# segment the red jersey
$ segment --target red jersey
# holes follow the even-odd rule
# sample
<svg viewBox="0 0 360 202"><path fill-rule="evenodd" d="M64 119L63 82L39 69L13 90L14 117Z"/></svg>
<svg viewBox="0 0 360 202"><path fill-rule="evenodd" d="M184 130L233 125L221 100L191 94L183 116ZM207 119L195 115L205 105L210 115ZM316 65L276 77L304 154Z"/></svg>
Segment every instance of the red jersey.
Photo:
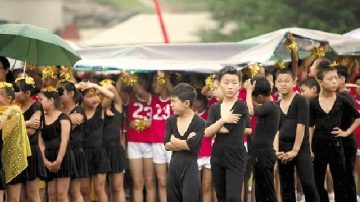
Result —
<svg viewBox="0 0 360 202"><path fill-rule="evenodd" d="M360 126L356 128L354 132L354 133L356 140L357 144L357 148L359 148L360 150ZM360 112L360 101L358 100L356 100L356 107L359 112Z"/></svg>
<svg viewBox="0 0 360 202"><path fill-rule="evenodd" d="M208 102L207 107L208 109L214 104L218 102L216 98L215 97L215 96L211 97L208 97Z"/></svg>
<svg viewBox="0 0 360 202"><path fill-rule="evenodd" d="M152 118L152 111L151 104L152 96L149 103L140 100L136 97L134 96L130 96L129 103L129 109L128 107L129 113L129 121L130 123L135 120L141 118L145 118L151 120ZM129 127L128 130L128 141L131 142L151 142L152 136L150 128L147 128L143 131L139 132L135 130L131 127Z"/></svg>
<svg viewBox="0 0 360 202"><path fill-rule="evenodd" d="M212 137L203 137L202 142L202 144L198 154L199 157L206 157L211 156L212 139ZM204 110L198 114L199 116L205 120L207 120L208 116L208 114L207 110Z"/></svg>
<svg viewBox="0 0 360 202"><path fill-rule="evenodd" d="M166 121L173 113L170 106L171 102L170 97L166 100L162 100L160 96L153 96L152 103L151 101L152 115L152 124L150 128L151 129L152 137L152 142L159 143L163 143L164 141L166 130Z"/></svg>

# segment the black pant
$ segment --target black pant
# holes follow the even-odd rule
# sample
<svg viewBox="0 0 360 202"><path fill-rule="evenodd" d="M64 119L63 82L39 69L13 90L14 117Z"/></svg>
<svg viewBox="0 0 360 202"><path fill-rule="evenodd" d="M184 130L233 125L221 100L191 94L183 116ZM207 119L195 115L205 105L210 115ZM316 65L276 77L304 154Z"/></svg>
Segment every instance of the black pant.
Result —
<svg viewBox="0 0 360 202"><path fill-rule="evenodd" d="M296 200L294 181L294 168L296 167L297 174L299 175L301 186L305 195L306 202L319 202L320 200L317 190L315 182L309 145L304 145L300 150L297 156L291 161L284 164L279 161L278 162L281 189L282 201L287 202L295 202ZM284 144L280 143L280 151L284 151L286 152L292 149L293 144Z"/></svg>
<svg viewBox="0 0 360 202"><path fill-rule="evenodd" d="M244 177L245 168L246 164L246 150L240 151L223 151L223 159L214 158L214 154L211 159L211 163L212 177L217 197L218 202L237 202L241 201L241 194Z"/></svg>
<svg viewBox="0 0 360 202"><path fill-rule="evenodd" d="M321 135L314 134L313 145L313 150L315 157L313 162L314 164L314 170L316 186L317 187L321 202L329 202L328 194L324 187L325 176L328 163L330 165L330 169L333 180L333 184L335 195L335 202L348 202L347 185L346 173L345 164L345 158L343 146L341 138L337 138Z"/></svg>
<svg viewBox="0 0 360 202"><path fill-rule="evenodd" d="M197 160L195 159L190 162L188 161L174 161L173 158L170 163L169 170L167 185L167 201L172 202L200 202L200 195L201 191L200 186L200 176L199 176Z"/></svg>
<svg viewBox="0 0 360 202"><path fill-rule="evenodd" d="M270 150L266 149L267 150L256 151L251 155L254 159L254 171L255 187L255 191L256 201L259 202L277 202L276 197L274 183L274 165L276 160L276 156L274 150Z"/></svg>
<svg viewBox="0 0 360 202"><path fill-rule="evenodd" d="M357 149L357 145L353 135L350 136L342 139L343 143L345 158L345 166L346 170L347 184L348 186L347 191L349 196L348 201L351 202L356 202L357 200L356 189L356 185L354 175L353 175L355 167L356 155Z"/></svg>

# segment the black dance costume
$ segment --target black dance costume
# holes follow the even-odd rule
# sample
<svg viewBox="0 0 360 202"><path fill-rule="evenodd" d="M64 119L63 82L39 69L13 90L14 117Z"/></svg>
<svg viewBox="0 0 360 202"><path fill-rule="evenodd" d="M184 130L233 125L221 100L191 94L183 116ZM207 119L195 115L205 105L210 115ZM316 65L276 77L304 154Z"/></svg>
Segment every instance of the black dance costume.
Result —
<svg viewBox="0 0 360 202"><path fill-rule="evenodd" d="M71 130L70 137L70 143L72 151L73 151L76 168L76 173L71 177L74 178L87 178L89 177L88 166L87 160L85 152L83 148L83 140L85 131L86 119L86 115L83 108L80 106L76 106L70 113L70 114L77 113L81 114L84 118L84 122L78 125L74 128Z"/></svg>
<svg viewBox="0 0 360 202"><path fill-rule="evenodd" d="M104 121L102 118L102 113L103 113L101 104L99 104L95 111L94 116L88 119L86 125L83 146L85 150L85 153L87 157L88 165L89 176L94 176L98 174L105 174L109 172L110 168L110 163L105 149L103 146L103 137Z"/></svg>
<svg viewBox="0 0 360 202"><path fill-rule="evenodd" d="M254 160L254 169L255 189L256 201L260 202L267 201L272 202L276 202L276 198L274 184L274 166L276 159L275 152L273 146L273 141L278 129L280 115L278 106L272 102L267 102L262 105L254 108L254 115L257 119L256 128L253 136L252 149L252 153L251 155Z"/></svg>
<svg viewBox="0 0 360 202"><path fill-rule="evenodd" d="M122 172L124 172L125 168L125 152L121 144L120 143L120 138L121 130L122 126L123 114L117 111L113 102L111 105L110 111L115 115L111 116L107 116L105 112L104 127L104 134L103 138L104 142L104 146L107 152L108 157L110 162L110 169L109 173L112 174Z"/></svg>
<svg viewBox="0 0 360 202"><path fill-rule="evenodd" d="M2 151L3 145L2 134L2 130L0 130L0 190L4 191L6 189L6 185L5 174L3 168L3 164L1 158L2 160Z"/></svg>
<svg viewBox="0 0 360 202"><path fill-rule="evenodd" d="M166 123L166 131L165 144L170 142L171 136L172 135L179 139L183 140L187 140L187 144L190 150L174 151L173 152L169 166L167 188L167 200L173 202L199 202L201 189L200 188L200 178L198 168L197 160L198 156L198 152L201 146L202 137L203 137L205 129L205 124L204 120L195 114L188 128L184 134L180 136L177 126L177 119L175 116L171 116ZM188 140L187 138L191 132L195 132L197 134Z"/></svg>
<svg viewBox="0 0 360 202"><path fill-rule="evenodd" d="M315 127L312 143L312 147L315 157L313 162L314 166L315 181L320 198L320 201L325 202L329 201L327 192L324 187L325 174L327 165L328 163L330 165L330 169L333 179L333 184L335 195L335 201L342 202L347 202L351 201L352 196L349 196L349 184L347 179L344 150L343 143L343 138L336 137L331 133L335 127L341 127L344 115L351 116L347 118L355 119L359 117L359 114L352 104L343 96L337 95L335 101L331 110L327 113L321 108L318 96L312 99L310 103L310 127Z"/></svg>
<svg viewBox="0 0 360 202"><path fill-rule="evenodd" d="M294 170L295 166L300 179L302 189L305 195L306 202L318 202L320 201L316 186L315 184L314 173L312 165L311 155L309 141L309 107L306 99L300 95L296 94L289 106L287 114L282 111L280 107L279 143L279 151L287 152L292 150L295 142L297 124L301 124L305 126L304 135L301 146L296 157L290 161L284 164L279 159L278 164L281 188L282 200L288 202L296 202L294 179Z"/></svg>
<svg viewBox="0 0 360 202"><path fill-rule="evenodd" d="M247 159L246 152L243 141L243 137L244 131L249 119L249 115L247 106L245 102L237 100L234 104L232 108L234 114L241 114L241 119L235 124L224 124L224 126L229 132L224 134L220 132L216 133L216 137L212 149L211 164L212 176L218 201L223 202L241 201L240 194L242 188ZM213 104L210 109L207 122L207 126L210 126L221 118L221 103Z"/></svg>
<svg viewBox="0 0 360 202"><path fill-rule="evenodd" d="M64 113L61 113L56 120L52 123L48 125L44 124L42 131L42 138L44 142L45 146L45 155L46 159L53 163L57 158L61 142L61 120L70 121L69 116ZM46 181L50 181L57 178L67 178L73 176L75 169L75 164L72 151L69 142L66 149L65 154L61 163L60 170L56 172L52 172L47 169L47 176Z"/></svg>

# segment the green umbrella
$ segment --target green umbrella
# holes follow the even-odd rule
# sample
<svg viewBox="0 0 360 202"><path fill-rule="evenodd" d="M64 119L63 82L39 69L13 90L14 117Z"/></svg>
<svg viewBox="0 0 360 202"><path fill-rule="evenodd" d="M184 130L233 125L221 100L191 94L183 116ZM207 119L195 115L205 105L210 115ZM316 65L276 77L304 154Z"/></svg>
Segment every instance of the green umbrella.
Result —
<svg viewBox="0 0 360 202"><path fill-rule="evenodd" d="M0 55L15 59L20 60L36 65L56 65L73 66L76 61L80 60L80 56L74 51L66 41L46 29L26 24L5 24L0 26Z"/></svg>

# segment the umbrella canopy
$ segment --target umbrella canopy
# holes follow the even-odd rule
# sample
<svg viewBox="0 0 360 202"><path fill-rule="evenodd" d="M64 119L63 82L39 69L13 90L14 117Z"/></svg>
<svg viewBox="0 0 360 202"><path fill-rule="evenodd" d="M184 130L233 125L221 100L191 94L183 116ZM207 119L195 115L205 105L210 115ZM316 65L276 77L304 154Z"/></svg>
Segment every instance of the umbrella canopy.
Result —
<svg viewBox="0 0 360 202"><path fill-rule="evenodd" d="M80 56L75 51L66 41L46 29L26 24L5 24L0 26L0 55L2 55L13 59L20 60L36 65L56 65L73 66L76 61L80 60Z"/></svg>

